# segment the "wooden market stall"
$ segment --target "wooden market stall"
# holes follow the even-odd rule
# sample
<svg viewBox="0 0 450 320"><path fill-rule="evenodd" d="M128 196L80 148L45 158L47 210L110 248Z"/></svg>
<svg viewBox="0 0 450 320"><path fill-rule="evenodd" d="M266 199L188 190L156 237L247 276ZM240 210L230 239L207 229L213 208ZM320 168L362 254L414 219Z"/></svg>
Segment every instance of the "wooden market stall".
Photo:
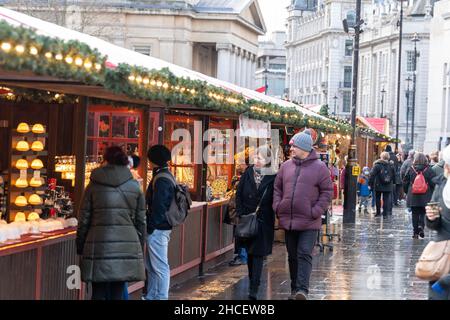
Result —
<svg viewBox="0 0 450 320"><path fill-rule="evenodd" d="M76 217L81 198L92 171L101 164L103 150L110 145L119 145L129 152L139 155L142 159L139 171L145 190L152 177L146 155L148 148L155 144L164 144L175 150L184 140L177 136L178 129L186 129L195 142L187 148L177 148L169 167L179 182L187 184L195 201L184 224L173 230L169 247L169 261L174 279L200 274L206 269L227 257L233 251L233 227L223 222L228 202L226 192L235 173L234 162L210 162L206 159L232 160L235 155L234 131L242 126L240 116L250 117L268 127L315 128L324 134L335 132L348 132L351 128L288 102L269 97L111 44L96 38L67 29L0 7L0 149L0 178L0 272L0 298L45 299L85 299L85 287L66 286L71 276L76 276L78 261L75 249ZM143 286L143 282L130 284L130 292L137 291ZM214 133L203 134L209 129L215 129ZM200 153L200 161L193 160Z"/></svg>

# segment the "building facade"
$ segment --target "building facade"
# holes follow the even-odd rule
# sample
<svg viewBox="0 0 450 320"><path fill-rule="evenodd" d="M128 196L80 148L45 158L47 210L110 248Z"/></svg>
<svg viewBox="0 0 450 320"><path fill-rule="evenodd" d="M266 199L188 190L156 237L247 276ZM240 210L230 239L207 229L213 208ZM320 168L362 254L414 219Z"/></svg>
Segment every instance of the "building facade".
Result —
<svg viewBox="0 0 450 320"><path fill-rule="evenodd" d="M388 0L377 0L370 6L366 6L363 16L365 23L361 36L360 49L360 60L358 94L358 113L363 116L374 117L387 117L390 121L390 134L395 136L396 130L397 104L399 34L400 2ZM428 71L429 57L430 26L433 4L431 0L413 0L403 2L403 29L401 67L399 127L399 137L403 143L403 147L423 150L427 120ZM415 45L418 53L416 79L415 103L413 104L414 49ZM414 104L414 145L411 144L413 106ZM412 41L416 33L419 41Z"/></svg>
<svg viewBox="0 0 450 320"><path fill-rule="evenodd" d="M289 8L287 50L287 75L286 79L287 93L289 100L305 104L328 104L330 112L345 117L349 117L351 110L351 101L353 38L344 32L342 21L347 18L350 22L355 19L355 1L349 0L293 0ZM363 0L363 6L371 2Z"/></svg>
<svg viewBox="0 0 450 320"><path fill-rule="evenodd" d="M254 89L255 85L254 75L256 71L258 47L258 37L265 34L266 28L257 0L158 0L136 1L117 0L57 1L10 1L0 0L0 3L10 8L89 34L102 38L117 45L137 51L241 86Z"/></svg>
<svg viewBox="0 0 450 320"><path fill-rule="evenodd" d="M268 39L261 40L259 43L258 57L257 62L257 70L255 75L256 81L256 88L264 87L267 83L267 95L273 96L279 98L285 98L286 70L286 51L285 47L286 37L286 32L281 31L277 31L272 33Z"/></svg>
<svg viewBox="0 0 450 320"><path fill-rule="evenodd" d="M431 21L430 28L430 39L428 91L427 125L424 152L430 152L436 150L441 150L446 146L450 144L450 51L450 0L441 0L435 4L434 11L434 16Z"/></svg>

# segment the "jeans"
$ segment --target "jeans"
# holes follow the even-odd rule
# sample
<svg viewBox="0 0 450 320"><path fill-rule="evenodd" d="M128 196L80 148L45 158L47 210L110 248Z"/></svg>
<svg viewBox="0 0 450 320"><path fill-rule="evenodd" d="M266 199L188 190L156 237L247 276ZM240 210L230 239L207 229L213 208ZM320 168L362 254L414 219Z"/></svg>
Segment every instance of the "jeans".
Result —
<svg viewBox="0 0 450 320"><path fill-rule="evenodd" d="M248 259L248 256L246 248L240 248L238 253L238 257L240 258L243 263L247 263Z"/></svg>
<svg viewBox="0 0 450 320"><path fill-rule="evenodd" d="M123 300L124 294L124 282L92 282L92 300Z"/></svg>
<svg viewBox="0 0 450 320"><path fill-rule="evenodd" d="M413 224L414 234L419 234L420 229L423 230L425 229L425 216L426 212L425 207L413 207L411 208L412 212L412 220Z"/></svg>
<svg viewBox="0 0 450 320"><path fill-rule="evenodd" d="M288 258L291 283L291 289L293 293L301 291L308 295L309 292L309 283L312 270L312 254L318 235L318 230L294 231L290 231L286 230L285 235L286 245L288 253Z"/></svg>
<svg viewBox="0 0 450 320"><path fill-rule="evenodd" d="M391 200L392 192L378 192L377 190L376 195L376 214L379 215L381 214L381 197L383 197L383 216L390 215L392 211L392 202Z"/></svg>
<svg viewBox="0 0 450 320"><path fill-rule="evenodd" d="M147 241L147 255L146 259L147 279L147 291L146 300L168 300L168 296L170 283L170 268L168 262L168 246L170 239L171 230L154 230L153 233L148 236Z"/></svg>

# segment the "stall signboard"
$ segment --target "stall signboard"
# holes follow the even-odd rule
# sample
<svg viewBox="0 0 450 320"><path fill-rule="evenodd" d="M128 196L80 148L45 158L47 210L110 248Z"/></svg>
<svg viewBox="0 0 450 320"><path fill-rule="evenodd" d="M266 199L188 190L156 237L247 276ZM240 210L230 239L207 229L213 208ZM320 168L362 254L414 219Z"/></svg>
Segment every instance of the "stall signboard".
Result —
<svg viewBox="0 0 450 320"><path fill-rule="evenodd" d="M359 176L361 173L361 167L357 165L355 166L353 166L352 169L352 175L355 176Z"/></svg>
<svg viewBox="0 0 450 320"><path fill-rule="evenodd" d="M266 122L259 120L251 119L242 115L239 118L239 128L240 130L239 135L242 137L258 138L262 138L271 139L271 122Z"/></svg>

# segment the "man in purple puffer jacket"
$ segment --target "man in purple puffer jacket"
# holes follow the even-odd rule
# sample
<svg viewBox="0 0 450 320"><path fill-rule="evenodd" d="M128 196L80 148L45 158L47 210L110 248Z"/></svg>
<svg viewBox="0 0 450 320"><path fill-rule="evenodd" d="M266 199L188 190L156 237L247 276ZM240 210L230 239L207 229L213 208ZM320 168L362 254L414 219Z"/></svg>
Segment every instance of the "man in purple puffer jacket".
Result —
<svg viewBox="0 0 450 320"><path fill-rule="evenodd" d="M277 215L280 227L285 230L286 245L288 253L289 266L291 281L291 295L289 299L306 300L309 292L309 281L312 269L312 254L322 222L321 216L325 213L331 203L333 192L333 188L329 172L325 164L319 160L319 156L313 148L313 143L309 129L297 134L291 140L291 150L294 154L294 158L283 163L277 175L275 182L273 208Z"/></svg>

